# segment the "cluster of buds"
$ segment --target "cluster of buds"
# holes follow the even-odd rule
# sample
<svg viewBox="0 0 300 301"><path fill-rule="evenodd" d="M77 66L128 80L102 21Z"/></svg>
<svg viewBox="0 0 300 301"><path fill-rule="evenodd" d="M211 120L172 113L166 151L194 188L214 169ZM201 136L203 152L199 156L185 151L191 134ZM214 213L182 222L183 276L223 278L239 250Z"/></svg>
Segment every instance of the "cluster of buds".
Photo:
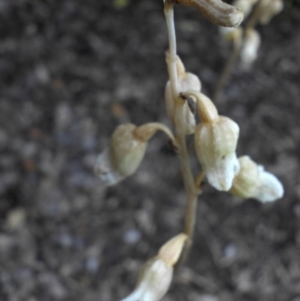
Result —
<svg viewBox="0 0 300 301"><path fill-rule="evenodd" d="M177 262L179 258L187 238L185 234L181 233L170 240L163 245L156 256L150 259L142 266L138 279L136 287L132 293L120 301L159 301L165 295L169 288L173 277L174 266Z"/></svg>
<svg viewBox="0 0 300 301"><path fill-rule="evenodd" d="M241 45L241 61L244 68L248 69L257 58L258 50L260 46L261 40L259 33L254 29L255 23L259 22L264 25L269 23L271 19L283 10L283 0L237 0L233 2L234 6L240 9L244 13L245 19L250 15L252 11L254 6L255 6L254 12L250 18L249 22L245 30L241 27L233 28L221 28L221 34L226 40L230 40Z"/></svg>
<svg viewBox="0 0 300 301"><path fill-rule="evenodd" d="M268 202L276 200L282 197L284 192L283 187L279 180L272 174L265 171L263 167L255 164L247 155L237 159L236 150L239 133L239 127L234 121L227 117L218 115L217 109L210 99L202 93L195 91L187 91L180 95L185 98L192 96L196 99L197 103L198 111L201 122L197 125L194 136L196 153L199 161L210 185L220 191L229 191L234 195L244 198L254 198L262 202Z"/></svg>

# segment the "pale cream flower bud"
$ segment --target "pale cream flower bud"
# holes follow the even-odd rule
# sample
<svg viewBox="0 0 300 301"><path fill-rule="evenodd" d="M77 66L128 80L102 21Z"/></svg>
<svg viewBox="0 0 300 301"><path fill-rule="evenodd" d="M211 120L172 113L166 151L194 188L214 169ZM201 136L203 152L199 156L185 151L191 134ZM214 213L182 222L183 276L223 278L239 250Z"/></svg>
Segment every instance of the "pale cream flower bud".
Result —
<svg viewBox="0 0 300 301"><path fill-rule="evenodd" d="M132 124L125 124L118 127L114 132L111 138L110 147L106 149L98 156L95 167L95 173L108 185L112 185L116 184L125 178L133 174L139 166L144 156L147 147L147 143L157 131L163 131L169 139L175 151L178 149L177 143L175 138L171 131L163 124L156 122L147 123L138 127Z"/></svg>
<svg viewBox="0 0 300 301"><path fill-rule="evenodd" d="M259 20L261 24L268 24L272 18L283 10L284 6L283 1L281 0L261 0L259 4L261 11L260 18Z"/></svg>
<svg viewBox="0 0 300 301"><path fill-rule="evenodd" d="M162 246L159 252L158 256L154 257L147 261L141 269L138 279L137 285L134 291L127 297L120 301L159 301L165 295L169 288L172 280L173 274L173 266L177 261L179 257L187 237L185 234L179 234L170 240Z"/></svg>
<svg viewBox="0 0 300 301"><path fill-rule="evenodd" d="M176 58L176 63L178 79L178 88L180 92L184 92L190 90L201 91L201 82L197 76L189 72L185 72L185 68L178 55ZM184 132L188 135L193 134L195 129L196 123L194 114L191 111L187 103L185 103L182 109L184 118ZM175 100L172 94L171 84L169 80L166 85L165 92L165 97L167 113L169 118L174 125L175 122ZM166 58L168 65L169 63L169 54L167 51Z"/></svg>
<svg viewBox="0 0 300 301"><path fill-rule="evenodd" d="M125 124L118 127L114 132L111 138L110 147L100 154L97 160L95 168L95 173L108 185L113 185L117 183L127 177L131 175L136 171L140 164L144 156L147 145L147 141L142 141L134 136L134 131L137 127L132 124Z"/></svg>
<svg viewBox="0 0 300 301"><path fill-rule="evenodd" d="M240 170L234 180L233 185L230 192L235 195L244 198L254 198L259 200L262 202L270 202L282 197L284 193L283 187L279 180L272 174L264 170L263 166L258 165L247 156L242 156L244 157L239 158Z"/></svg>
<svg viewBox="0 0 300 301"><path fill-rule="evenodd" d="M255 30L254 29L250 29L246 31L245 38L242 46L241 53L241 61L245 68L249 68L256 59L261 40L259 33Z"/></svg>

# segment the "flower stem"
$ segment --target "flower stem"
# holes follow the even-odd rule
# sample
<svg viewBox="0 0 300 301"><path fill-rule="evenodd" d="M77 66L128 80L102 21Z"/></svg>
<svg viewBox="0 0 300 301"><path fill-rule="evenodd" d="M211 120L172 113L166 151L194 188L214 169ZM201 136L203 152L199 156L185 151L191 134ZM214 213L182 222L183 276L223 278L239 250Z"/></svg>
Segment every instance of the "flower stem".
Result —
<svg viewBox="0 0 300 301"><path fill-rule="evenodd" d="M180 258L176 266L177 267L184 263L189 251L192 241L196 218L197 196L197 191L194 182L194 178L191 169L186 143L186 139L184 129L183 105L185 104L185 100L181 97L179 97L179 92L178 77L176 63L176 36L175 32L173 4L172 0L165 0L164 12L165 14L168 31L169 43L170 61L167 62L168 68L175 108L175 130L176 138L179 149L179 156L180 166L187 197L187 204L186 206L184 232L188 237Z"/></svg>
<svg viewBox="0 0 300 301"><path fill-rule="evenodd" d="M170 54L168 59L171 60L167 63L168 69L168 71L170 79L173 98L175 99L178 97L179 93L177 68L176 61L177 52L176 39L174 20L174 9L173 11L174 4L171 2L173 1L165 0L164 5L164 13L165 15L168 32L169 46L169 54Z"/></svg>

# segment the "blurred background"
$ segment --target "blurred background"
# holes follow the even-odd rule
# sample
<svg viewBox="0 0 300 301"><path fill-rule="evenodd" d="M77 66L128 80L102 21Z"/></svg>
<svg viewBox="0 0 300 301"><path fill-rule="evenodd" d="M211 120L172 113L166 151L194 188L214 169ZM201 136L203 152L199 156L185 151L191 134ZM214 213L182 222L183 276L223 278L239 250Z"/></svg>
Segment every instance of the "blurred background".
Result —
<svg viewBox="0 0 300 301"><path fill-rule="evenodd" d="M140 125L154 120L170 125L165 112L163 95L167 76L164 53L167 48L167 38L162 1L110 0L0 0L0 299L4 301L96 300L107 301L120 300L133 290L141 264L154 255L163 242L182 231L185 203L185 195L179 170L178 160L162 134L157 134L150 142L145 159L136 174L116 186L107 188L94 176L93 168L97 155L108 145L110 136L118 124L130 122ZM176 276L165 301L286 301L300 301L300 156L300 16L299 1L287 1L284 10L266 26L258 26L262 41L257 60L250 71L243 70L237 63L217 105L220 114L230 117L240 125L241 133L237 152L239 156L247 154L281 180L285 188L285 197L276 202L264 205L253 199L241 200L206 186L199 202L194 244L187 263ZM176 6L175 14L178 39L178 51L188 70L200 76L205 95L212 96L218 79L231 53L231 46L221 39L218 28L207 21L194 9ZM200 169L193 151L193 141L189 137L188 141L194 173Z"/></svg>

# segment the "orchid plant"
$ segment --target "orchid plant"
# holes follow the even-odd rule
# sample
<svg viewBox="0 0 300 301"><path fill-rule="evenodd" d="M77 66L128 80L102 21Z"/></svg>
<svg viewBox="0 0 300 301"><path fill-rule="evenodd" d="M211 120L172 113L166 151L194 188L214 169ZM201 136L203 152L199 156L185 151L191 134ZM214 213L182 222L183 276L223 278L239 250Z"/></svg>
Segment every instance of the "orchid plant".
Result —
<svg viewBox="0 0 300 301"><path fill-rule="evenodd" d="M165 90L165 97L167 113L174 127L174 133L166 126L157 122L148 123L138 126L129 123L119 126L112 135L109 147L100 154L95 165L95 173L108 185L114 185L134 173L138 168L145 154L148 142L157 131L161 131L166 134L179 158L182 177L187 196L184 228L182 232L164 244L156 256L147 261L141 270L136 287L132 293L121 301L159 301L165 295L172 281L174 267L183 264L191 247L196 219L196 208L199 195L202 191L202 184L205 178L209 184L219 191L226 191L242 198L255 198L262 202L270 202L282 197L284 192L282 184L276 177L257 164L247 156L237 157L236 151L239 135L239 125L228 117L219 115L217 108L210 98L201 92L201 81L196 75L186 71L183 63L177 54L177 49L174 19L174 5L178 4L197 8L202 15L218 26L229 28L239 28L245 14L247 15L255 0L238 0L238 8L225 3L220 0L164 0L164 12L166 20L169 43L169 48L166 52L166 61L169 77ZM186 135L194 135L195 149L202 170L195 177L192 172L186 142ZM263 5L269 0L262 0L258 3L261 20L269 20L273 14L267 13L268 5ZM239 31L230 29L231 33Z"/></svg>

